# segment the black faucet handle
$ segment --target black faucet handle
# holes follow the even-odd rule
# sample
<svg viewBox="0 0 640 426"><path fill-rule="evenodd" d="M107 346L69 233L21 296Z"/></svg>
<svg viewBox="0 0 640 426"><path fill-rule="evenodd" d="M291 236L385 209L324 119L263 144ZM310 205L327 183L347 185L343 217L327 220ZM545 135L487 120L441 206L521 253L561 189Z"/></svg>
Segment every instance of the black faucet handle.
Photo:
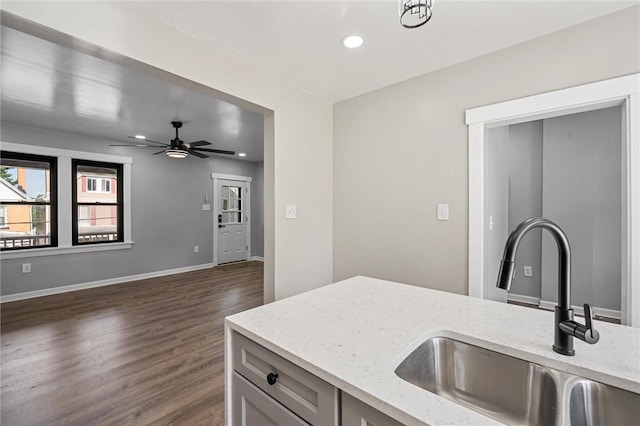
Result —
<svg viewBox="0 0 640 426"><path fill-rule="evenodd" d="M559 322L558 326L561 331L570 336L573 336L589 344L594 344L598 342L600 337L598 331L594 329L592 318L592 310L589 304L583 304L584 309L585 323L584 325L573 320L569 319Z"/></svg>
<svg viewBox="0 0 640 426"><path fill-rule="evenodd" d="M593 318L592 309L589 304L585 303L583 306L584 310L585 324L586 331L585 329L583 340L588 343L593 344L598 342L599 338L599 333L594 329L593 324Z"/></svg>
<svg viewBox="0 0 640 426"><path fill-rule="evenodd" d="M585 323L587 329L592 330L593 328L592 321L593 319L591 306L587 303L586 302L583 306L584 311Z"/></svg>

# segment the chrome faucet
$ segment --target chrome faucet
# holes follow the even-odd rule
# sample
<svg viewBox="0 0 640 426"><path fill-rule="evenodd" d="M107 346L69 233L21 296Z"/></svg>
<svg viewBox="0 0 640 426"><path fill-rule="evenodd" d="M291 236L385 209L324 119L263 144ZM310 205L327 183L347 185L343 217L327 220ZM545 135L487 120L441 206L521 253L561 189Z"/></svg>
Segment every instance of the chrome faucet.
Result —
<svg viewBox="0 0 640 426"><path fill-rule="evenodd" d="M515 272L515 263L516 251L523 236L533 228L543 228L550 232L555 240L559 251L558 268L559 272L558 281L558 303L555 309L555 332L553 350L558 353L572 357L575 353L573 346L573 336L590 344L596 344L599 339L599 333L593 328L590 304L584 304L584 313L586 324L584 325L574 321L570 298L571 272L571 255L569 241L563 230L553 221L543 218L531 218L524 221L513 230L506 243L498 277L497 287L509 291Z"/></svg>

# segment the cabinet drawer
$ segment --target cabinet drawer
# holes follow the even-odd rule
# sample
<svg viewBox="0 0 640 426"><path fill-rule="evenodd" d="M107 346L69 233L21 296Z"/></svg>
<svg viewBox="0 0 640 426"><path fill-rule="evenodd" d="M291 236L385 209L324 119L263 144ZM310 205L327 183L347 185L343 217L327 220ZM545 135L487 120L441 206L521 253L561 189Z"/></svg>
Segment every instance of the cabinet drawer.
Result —
<svg viewBox="0 0 640 426"><path fill-rule="evenodd" d="M232 336L233 369L266 393L312 425L325 425L336 424L338 414L338 392L335 387L272 352L242 335L234 332ZM268 379L269 374L278 375L273 385L269 384Z"/></svg>
<svg viewBox="0 0 640 426"><path fill-rule="evenodd" d="M232 385L233 399L232 408L234 425L243 426L304 426L308 424L263 392L249 382L241 376L234 372Z"/></svg>
<svg viewBox="0 0 640 426"><path fill-rule="evenodd" d="M342 392L342 405L341 426L360 426L364 425L371 426L403 426L403 424L398 422L385 414L344 392Z"/></svg>

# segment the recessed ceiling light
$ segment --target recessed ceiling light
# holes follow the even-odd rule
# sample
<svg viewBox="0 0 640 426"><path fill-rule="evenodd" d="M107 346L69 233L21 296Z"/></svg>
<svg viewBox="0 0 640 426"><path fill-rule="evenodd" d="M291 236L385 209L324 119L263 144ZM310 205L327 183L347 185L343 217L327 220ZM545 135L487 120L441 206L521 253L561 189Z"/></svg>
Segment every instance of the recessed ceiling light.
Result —
<svg viewBox="0 0 640 426"><path fill-rule="evenodd" d="M135 136L136 139L145 140L146 138L146 136L142 135L138 135L140 134L136 135Z"/></svg>
<svg viewBox="0 0 640 426"><path fill-rule="evenodd" d="M360 35L349 35L344 37L341 41L342 45L347 48L357 48L361 46L364 42L364 37Z"/></svg>
<svg viewBox="0 0 640 426"><path fill-rule="evenodd" d="M242 153L238 153L238 156L242 157L246 157L246 153L240 152Z"/></svg>

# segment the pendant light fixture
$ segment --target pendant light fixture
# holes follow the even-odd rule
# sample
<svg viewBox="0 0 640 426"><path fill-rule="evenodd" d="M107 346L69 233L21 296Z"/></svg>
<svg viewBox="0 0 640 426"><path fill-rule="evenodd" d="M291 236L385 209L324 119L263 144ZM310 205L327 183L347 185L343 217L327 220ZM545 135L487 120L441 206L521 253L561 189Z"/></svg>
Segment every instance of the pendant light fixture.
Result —
<svg viewBox="0 0 640 426"><path fill-rule="evenodd" d="M398 12L400 16L400 22L403 27L408 28L417 28L428 22L432 16L432 7L436 0L398 0Z"/></svg>

